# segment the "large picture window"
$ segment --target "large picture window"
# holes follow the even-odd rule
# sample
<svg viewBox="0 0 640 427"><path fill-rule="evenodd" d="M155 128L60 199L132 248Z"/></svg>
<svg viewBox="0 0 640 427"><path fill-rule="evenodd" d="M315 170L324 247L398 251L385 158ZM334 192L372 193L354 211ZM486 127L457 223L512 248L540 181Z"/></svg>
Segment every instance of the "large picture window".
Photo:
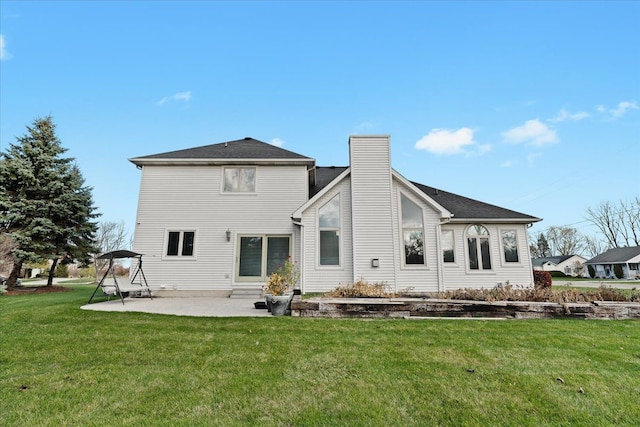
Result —
<svg viewBox="0 0 640 427"><path fill-rule="evenodd" d="M469 268L472 270L491 270L490 239L488 230L483 225L472 225L467 231L467 237L469 261Z"/></svg>
<svg viewBox="0 0 640 427"><path fill-rule="evenodd" d="M515 263L519 262L517 238L516 230L502 230L501 233L503 250L504 252L504 258L505 262L510 263Z"/></svg>
<svg viewBox="0 0 640 427"><path fill-rule="evenodd" d="M239 253L237 269L237 275L239 280L252 281L262 281L267 279L269 275L278 270L285 262L290 255L290 236L280 236L259 235L255 236L240 236L239 241Z"/></svg>
<svg viewBox="0 0 640 427"><path fill-rule="evenodd" d="M423 215L421 208L404 195L401 195L402 224L405 258L405 264L410 265L420 265L425 263L424 254L424 238Z"/></svg>
<svg viewBox="0 0 640 427"><path fill-rule="evenodd" d="M327 266L340 264L340 195L338 194L319 209L319 223L320 241L319 246L320 260L320 265Z"/></svg>
<svg viewBox="0 0 640 427"><path fill-rule="evenodd" d="M248 193L255 192L256 188L256 167L226 167L224 170L224 174L223 191L230 193Z"/></svg>
<svg viewBox="0 0 640 427"><path fill-rule="evenodd" d="M171 257L176 256L186 256L190 257L194 255L195 231L168 231L166 255Z"/></svg>

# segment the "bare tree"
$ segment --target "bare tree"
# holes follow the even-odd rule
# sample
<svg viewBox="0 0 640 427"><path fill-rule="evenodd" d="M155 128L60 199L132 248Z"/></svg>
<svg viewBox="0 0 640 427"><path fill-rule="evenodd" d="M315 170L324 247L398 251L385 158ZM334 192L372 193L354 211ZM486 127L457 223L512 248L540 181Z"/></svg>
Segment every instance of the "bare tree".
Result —
<svg viewBox="0 0 640 427"><path fill-rule="evenodd" d="M628 246L640 246L640 196L635 196L631 201L620 201L616 206L608 201L602 202L596 208L587 208L587 220L596 226L605 239L609 248L614 248Z"/></svg>
<svg viewBox="0 0 640 427"><path fill-rule="evenodd" d="M119 222L109 221L99 222L97 234L96 235L95 244L100 253L108 252L120 249L128 249L130 241L129 240L124 221Z"/></svg>
<svg viewBox="0 0 640 427"><path fill-rule="evenodd" d="M584 264L583 264L576 260L573 264L572 267L572 271L575 277L583 277L584 271Z"/></svg>
<svg viewBox="0 0 640 427"><path fill-rule="evenodd" d="M604 252L609 249L606 243L596 237L585 236L584 241L584 253L587 257L592 258Z"/></svg>
<svg viewBox="0 0 640 427"><path fill-rule="evenodd" d="M99 253L103 253L121 249L129 249L131 245L131 241L128 237L124 221L119 222L111 221L105 221L99 223L95 241L95 245L98 249ZM107 262L106 260L101 261L96 258L94 260L96 268L96 280L101 272L106 266Z"/></svg>
<svg viewBox="0 0 640 427"><path fill-rule="evenodd" d="M584 238L578 231L578 230L572 227L560 226L552 226L547 230L546 239L548 241L551 248L551 252L555 255L570 255L582 252L584 245Z"/></svg>

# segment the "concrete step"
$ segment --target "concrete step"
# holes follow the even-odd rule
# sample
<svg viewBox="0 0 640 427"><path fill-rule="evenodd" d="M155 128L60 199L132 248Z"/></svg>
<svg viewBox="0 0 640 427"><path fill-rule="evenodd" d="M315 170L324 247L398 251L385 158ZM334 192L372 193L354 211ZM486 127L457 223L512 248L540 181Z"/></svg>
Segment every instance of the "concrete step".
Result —
<svg viewBox="0 0 640 427"><path fill-rule="evenodd" d="M238 289L233 289L229 297L229 298L240 299L247 299L260 300L262 297L262 289L250 289L236 288Z"/></svg>

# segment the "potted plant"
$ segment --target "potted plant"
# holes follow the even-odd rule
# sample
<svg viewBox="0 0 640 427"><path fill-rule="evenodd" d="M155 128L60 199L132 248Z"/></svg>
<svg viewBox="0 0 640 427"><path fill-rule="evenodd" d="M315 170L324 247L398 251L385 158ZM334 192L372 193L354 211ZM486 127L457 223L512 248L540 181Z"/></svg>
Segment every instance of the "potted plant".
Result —
<svg viewBox="0 0 640 427"><path fill-rule="evenodd" d="M299 272L296 264L288 257L284 264L277 271L272 273L264 287L267 305L271 307L271 311L273 315L284 315L289 308L291 300L293 296L293 290L299 278Z"/></svg>

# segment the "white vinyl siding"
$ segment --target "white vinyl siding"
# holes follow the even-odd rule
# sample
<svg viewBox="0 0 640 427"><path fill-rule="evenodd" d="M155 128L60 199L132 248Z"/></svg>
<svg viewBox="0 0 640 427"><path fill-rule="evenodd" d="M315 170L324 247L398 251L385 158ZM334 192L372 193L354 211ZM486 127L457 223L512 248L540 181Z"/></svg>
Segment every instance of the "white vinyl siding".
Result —
<svg viewBox="0 0 640 427"><path fill-rule="evenodd" d="M397 263L401 261L394 248L397 231L393 218L392 181L391 175L389 138L384 136L374 136L370 137L350 137L352 217L354 280L363 279L370 282L384 282L395 289ZM372 259L379 259L379 267L372 267Z"/></svg>
<svg viewBox="0 0 640 427"><path fill-rule="evenodd" d="M484 224L489 232L490 238L491 255L493 260L501 260L501 248L499 240L499 229L507 228L516 230L520 263L494 264L492 271L467 273L468 260L466 238L466 231L470 224L457 224L449 223L446 228L454 231L454 248L457 259L455 263L443 263L444 289L471 288L492 288L499 283L520 286L531 286L533 282L532 266L529 255L529 249L527 245L527 229L525 224L517 224L504 227L504 225Z"/></svg>
<svg viewBox="0 0 640 427"><path fill-rule="evenodd" d="M318 199L314 204L304 211L301 219L305 252L302 254L301 277L303 292L324 292L335 288L341 284L351 283L353 279L353 270L351 230L351 213L350 178L346 177L329 192ZM338 194L340 195L340 242L341 264L332 266L321 266L319 258L320 235L318 227L319 220L318 215L319 207L325 205Z"/></svg>
<svg viewBox="0 0 640 427"><path fill-rule="evenodd" d="M306 183L307 172L305 166L259 166L257 193L245 194L239 193L231 197L221 193L223 175L221 166L144 166L142 172L134 246L134 250L144 254L144 271L150 286L156 289L162 285L169 289L200 290L232 290L235 280L236 238L240 235L292 235L292 256L299 252L299 228L292 223L291 214L306 201L308 189ZM197 257L173 257L172 262L166 262L166 230L176 231L197 230L195 250ZM232 236L229 242L226 238L227 229ZM258 222L255 216L260 213ZM286 182L286 191L282 190Z"/></svg>

